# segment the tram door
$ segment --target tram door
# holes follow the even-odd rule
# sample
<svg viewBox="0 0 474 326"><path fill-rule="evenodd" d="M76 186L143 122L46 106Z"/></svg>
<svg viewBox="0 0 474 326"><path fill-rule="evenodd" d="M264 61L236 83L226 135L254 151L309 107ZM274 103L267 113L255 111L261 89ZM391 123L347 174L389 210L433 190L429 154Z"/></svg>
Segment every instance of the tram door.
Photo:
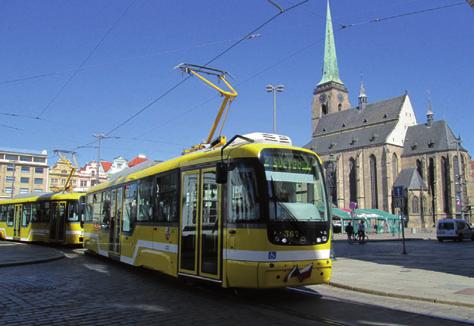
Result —
<svg viewBox="0 0 474 326"><path fill-rule="evenodd" d="M180 260L179 273L186 274L213 279L221 280L221 233L220 188L216 182L216 177L215 168L182 172L181 203L180 234L179 256Z"/></svg>
<svg viewBox="0 0 474 326"><path fill-rule="evenodd" d="M20 238L21 227L22 209L22 205L15 205L14 218L14 232L13 237L16 238Z"/></svg>
<svg viewBox="0 0 474 326"><path fill-rule="evenodd" d="M121 226L120 224L122 219L123 203L123 188L122 187L112 190L111 211L110 227L109 232L110 232L109 241L110 246L109 250L113 253L118 254L120 253L120 230Z"/></svg>
<svg viewBox="0 0 474 326"><path fill-rule="evenodd" d="M50 209L50 234L49 239L52 241L64 241L65 229L66 207L66 202L63 201L59 202L53 202Z"/></svg>

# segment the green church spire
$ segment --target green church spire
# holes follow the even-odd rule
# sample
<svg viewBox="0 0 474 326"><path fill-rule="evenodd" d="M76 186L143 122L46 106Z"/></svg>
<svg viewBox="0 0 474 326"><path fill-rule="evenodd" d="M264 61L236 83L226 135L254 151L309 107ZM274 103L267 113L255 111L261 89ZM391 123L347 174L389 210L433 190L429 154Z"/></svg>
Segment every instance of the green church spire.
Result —
<svg viewBox="0 0 474 326"><path fill-rule="evenodd" d="M343 84L339 77L339 73L338 69L336 51L334 37L332 22L329 0L327 0L327 7L326 28L324 60L323 76L321 80L318 85L320 85L329 82L335 82Z"/></svg>

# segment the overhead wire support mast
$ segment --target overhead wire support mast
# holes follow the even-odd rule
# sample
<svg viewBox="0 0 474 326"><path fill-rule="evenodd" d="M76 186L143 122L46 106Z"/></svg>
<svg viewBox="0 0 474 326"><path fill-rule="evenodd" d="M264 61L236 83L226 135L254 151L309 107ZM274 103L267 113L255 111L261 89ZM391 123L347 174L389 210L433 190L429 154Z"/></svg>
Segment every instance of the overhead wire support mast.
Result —
<svg viewBox="0 0 474 326"><path fill-rule="evenodd" d="M239 95L226 79L227 72L213 68L191 64L182 63L176 67L187 74L194 75L207 85L219 92L224 98L218 112L205 143L198 144L189 149L184 151L184 153L192 152L201 149L208 147L215 147L224 145L226 142L226 136L220 136L225 123L225 118L221 123L222 116L225 112L226 117L232 101ZM226 85L229 91L224 90L203 76L202 74L212 75L215 76ZM213 140L215 132L220 123L221 125L218 137Z"/></svg>

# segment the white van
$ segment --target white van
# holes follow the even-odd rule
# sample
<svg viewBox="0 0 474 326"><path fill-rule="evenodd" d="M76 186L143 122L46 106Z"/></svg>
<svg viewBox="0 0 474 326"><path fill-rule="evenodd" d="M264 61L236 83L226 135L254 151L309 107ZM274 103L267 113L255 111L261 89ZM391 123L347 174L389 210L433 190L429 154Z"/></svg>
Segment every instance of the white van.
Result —
<svg viewBox="0 0 474 326"><path fill-rule="evenodd" d="M438 241L442 242L444 240L450 240L461 241L464 239L470 239L474 241L474 231L465 220L461 219L455 219L449 218L447 219L442 219L438 220L436 229L436 233Z"/></svg>

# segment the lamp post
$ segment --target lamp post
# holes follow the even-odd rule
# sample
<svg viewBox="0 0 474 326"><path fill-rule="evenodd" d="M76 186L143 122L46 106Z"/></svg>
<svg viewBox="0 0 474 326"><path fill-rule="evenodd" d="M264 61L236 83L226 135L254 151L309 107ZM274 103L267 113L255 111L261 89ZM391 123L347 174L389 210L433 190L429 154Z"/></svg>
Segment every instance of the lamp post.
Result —
<svg viewBox="0 0 474 326"><path fill-rule="evenodd" d="M276 133L276 93L279 93L284 91L284 85L275 85L269 84L267 85L266 86L266 91L268 92L272 92L273 94L273 133Z"/></svg>
<svg viewBox="0 0 474 326"><path fill-rule="evenodd" d="M97 150L97 159L96 178L96 184L97 186L100 182L99 171L100 173L100 166L101 146L101 141L104 139L118 139L121 137L107 136L103 133L96 133L98 134L93 134L93 137L97 138L98 143Z"/></svg>

